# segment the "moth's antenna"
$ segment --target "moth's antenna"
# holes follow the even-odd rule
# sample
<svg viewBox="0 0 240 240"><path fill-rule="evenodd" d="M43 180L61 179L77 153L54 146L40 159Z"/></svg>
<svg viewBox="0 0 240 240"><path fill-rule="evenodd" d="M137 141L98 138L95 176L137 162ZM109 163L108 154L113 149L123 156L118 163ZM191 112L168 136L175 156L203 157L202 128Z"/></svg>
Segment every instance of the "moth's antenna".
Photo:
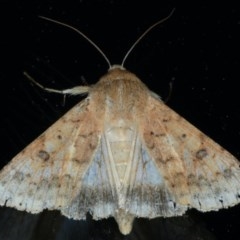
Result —
<svg viewBox="0 0 240 240"><path fill-rule="evenodd" d="M70 29L71 29L79 34L84 38L98 50L98 51L103 57L106 61L109 67L110 68L111 68L111 64L109 60L101 49L89 38L83 33L79 30L73 27L72 26L61 22L47 17L42 16L38 16L41 18L48 21L53 22L60 25L64 26Z"/></svg>
<svg viewBox="0 0 240 240"><path fill-rule="evenodd" d="M175 7L170 13L168 16L161 20L157 22L148 28L134 43L128 51L124 57L122 61L121 66L124 67L124 64L127 58L132 51L135 47L141 40L144 36L146 36L149 31L150 31L155 27L160 24L161 24L170 18L175 10Z"/></svg>

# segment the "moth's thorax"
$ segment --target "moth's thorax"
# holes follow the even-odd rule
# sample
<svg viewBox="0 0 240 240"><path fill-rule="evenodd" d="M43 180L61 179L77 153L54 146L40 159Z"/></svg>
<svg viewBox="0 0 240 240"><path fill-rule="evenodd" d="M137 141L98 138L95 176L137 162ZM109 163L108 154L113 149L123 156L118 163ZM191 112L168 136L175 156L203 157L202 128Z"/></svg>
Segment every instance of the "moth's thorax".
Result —
<svg viewBox="0 0 240 240"><path fill-rule="evenodd" d="M95 84L92 93L92 97L99 103L101 108L104 109L106 117L111 117L109 119L122 117L126 119L130 118L142 111L147 101L149 91L146 86L142 83L138 77L130 72L121 68L114 68L109 70L109 72L100 78L99 82Z"/></svg>

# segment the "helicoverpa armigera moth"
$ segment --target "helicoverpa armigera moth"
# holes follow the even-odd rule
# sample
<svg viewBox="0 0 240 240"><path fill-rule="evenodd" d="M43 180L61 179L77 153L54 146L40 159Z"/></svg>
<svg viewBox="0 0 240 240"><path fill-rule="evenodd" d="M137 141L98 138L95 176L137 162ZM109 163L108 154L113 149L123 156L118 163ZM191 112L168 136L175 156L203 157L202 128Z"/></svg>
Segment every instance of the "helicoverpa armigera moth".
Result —
<svg viewBox="0 0 240 240"><path fill-rule="evenodd" d="M164 104L157 95L149 90L136 75L126 70L123 66L126 58L137 43L155 26L165 20L159 21L148 29L135 43L125 56L121 65L112 65L101 50L81 32L70 26L51 19L45 18L50 21L66 26L81 34L85 38L103 55L109 65L109 71L93 86L80 86L62 91L46 88L35 82L26 72L25 75L40 87L48 91L66 94L87 94L86 98L75 106L22 151L6 166L0 171L0 205L4 205L33 213L37 213L47 209L51 210L56 209L60 210L63 215L75 219L84 219L89 211L95 220L113 216L118 223L120 231L124 234L129 234L135 217L151 218L183 215L190 208L195 208L204 212L232 206L240 202L240 172L238 160L228 152Z"/></svg>

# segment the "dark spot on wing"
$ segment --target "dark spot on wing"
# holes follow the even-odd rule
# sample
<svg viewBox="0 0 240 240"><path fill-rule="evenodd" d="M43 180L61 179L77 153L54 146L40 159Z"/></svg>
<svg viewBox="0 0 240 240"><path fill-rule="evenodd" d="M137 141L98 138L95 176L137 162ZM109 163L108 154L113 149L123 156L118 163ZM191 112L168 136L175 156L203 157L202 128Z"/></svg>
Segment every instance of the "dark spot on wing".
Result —
<svg viewBox="0 0 240 240"><path fill-rule="evenodd" d="M186 138L187 136L184 132L181 136L182 138Z"/></svg>
<svg viewBox="0 0 240 240"><path fill-rule="evenodd" d="M83 134L79 134L79 137L86 138L90 137L95 133L93 132L88 132L90 133Z"/></svg>
<svg viewBox="0 0 240 240"><path fill-rule="evenodd" d="M78 165L82 164L81 163L81 161L79 159L75 158L74 159L73 157L72 162Z"/></svg>
<svg viewBox="0 0 240 240"><path fill-rule="evenodd" d="M90 149L94 150L96 148L97 144L95 143L90 143L89 146Z"/></svg>
<svg viewBox="0 0 240 240"><path fill-rule="evenodd" d="M162 122L167 122L171 119L163 119Z"/></svg>
<svg viewBox="0 0 240 240"><path fill-rule="evenodd" d="M16 180L18 181L16 182L20 182L23 181L24 177L24 174L22 172L18 171L14 174L13 178Z"/></svg>
<svg viewBox="0 0 240 240"><path fill-rule="evenodd" d="M203 149L198 150L196 153L196 158L200 160L201 160L207 156L208 154L207 150L203 148Z"/></svg>
<svg viewBox="0 0 240 240"><path fill-rule="evenodd" d="M49 160L50 156L48 152L44 150L40 150L37 155L38 157L45 161Z"/></svg>
<svg viewBox="0 0 240 240"><path fill-rule="evenodd" d="M150 133L151 136L158 137L163 137L167 135L164 133L156 133L152 131Z"/></svg>
<svg viewBox="0 0 240 240"><path fill-rule="evenodd" d="M223 174L225 178L231 178L233 175L232 170L230 169L224 169Z"/></svg>

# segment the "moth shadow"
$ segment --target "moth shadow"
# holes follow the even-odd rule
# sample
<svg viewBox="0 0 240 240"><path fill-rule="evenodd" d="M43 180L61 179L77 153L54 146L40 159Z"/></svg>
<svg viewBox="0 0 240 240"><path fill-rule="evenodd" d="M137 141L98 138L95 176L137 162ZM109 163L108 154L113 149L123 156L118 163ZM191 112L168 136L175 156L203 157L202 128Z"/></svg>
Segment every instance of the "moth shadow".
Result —
<svg viewBox="0 0 240 240"><path fill-rule="evenodd" d="M166 218L158 218L150 220L146 219L135 219L133 230L129 235L124 236L119 232L118 227L113 218L97 221L92 220L91 216L88 214L86 220L77 221L69 219L63 216L57 211L45 211L39 214L32 214L22 211L18 211L14 209L5 207L0 207L0 240L7 240L72 240L79 239L83 240L96 239L106 240L110 239L139 240L152 239L177 240L186 239L190 240L201 239L212 240L216 238L206 229L204 225L197 220L189 216Z"/></svg>

